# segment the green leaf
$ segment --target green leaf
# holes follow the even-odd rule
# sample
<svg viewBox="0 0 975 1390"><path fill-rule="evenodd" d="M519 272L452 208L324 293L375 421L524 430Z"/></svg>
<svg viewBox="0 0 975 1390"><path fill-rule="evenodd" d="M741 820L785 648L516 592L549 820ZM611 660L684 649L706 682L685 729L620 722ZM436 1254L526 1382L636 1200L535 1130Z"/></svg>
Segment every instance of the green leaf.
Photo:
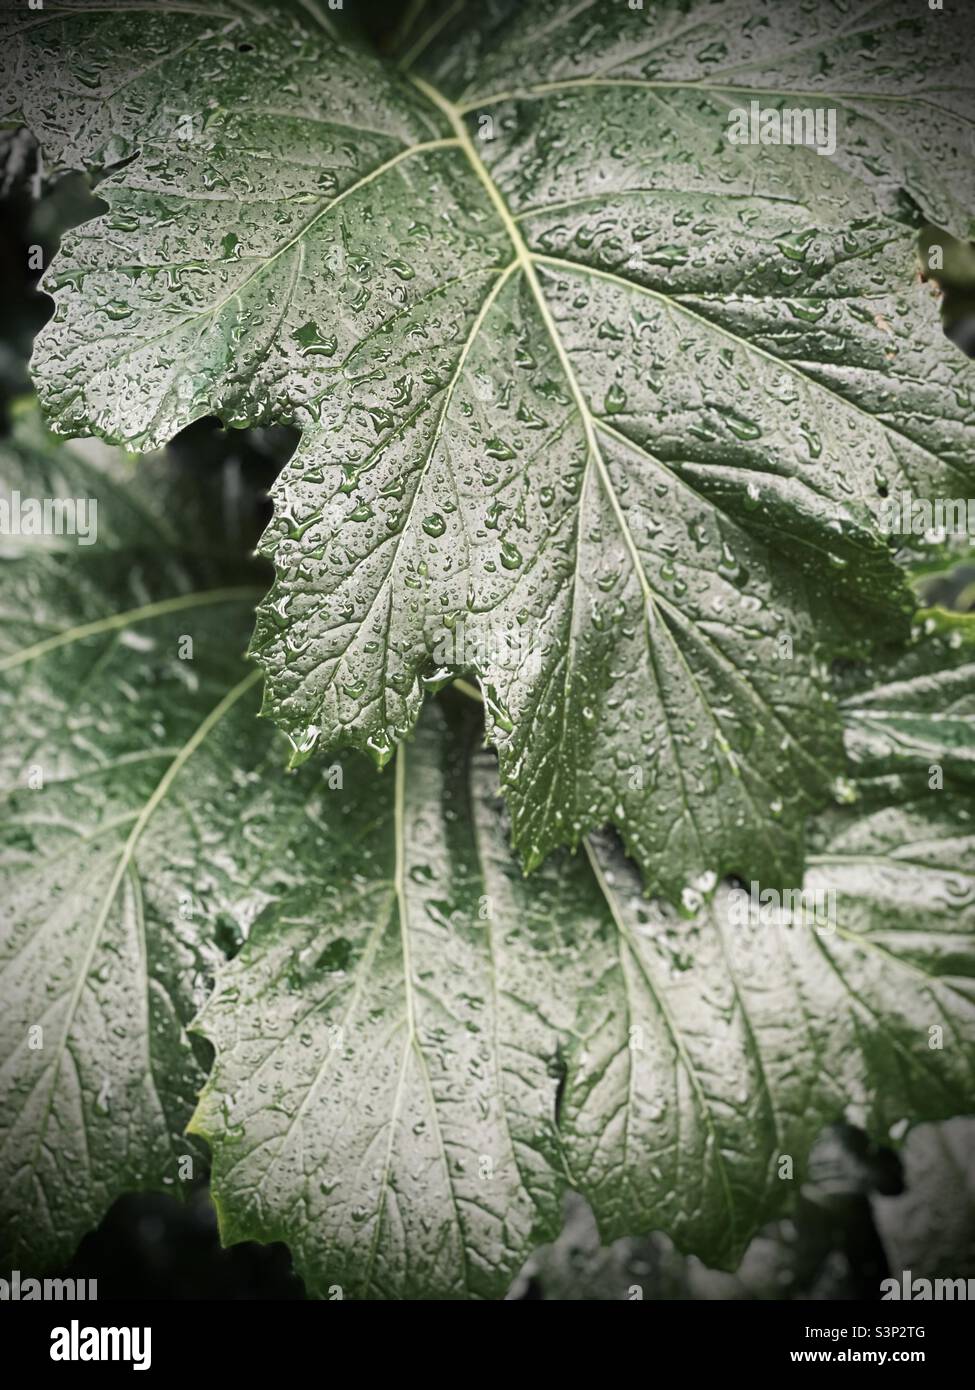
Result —
<svg viewBox="0 0 975 1390"><path fill-rule="evenodd" d="M87 113L67 155L96 162L138 155L99 183L109 212L70 235L45 282L58 301L34 362L45 405L61 431L93 430L145 448L214 410L234 424L281 418L304 426L302 444L275 487L276 516L263 545L279 576L260 616L253 649L267 672L266 706L298 750L352 744L384 761L416 722L429 676L465 669L481 678L511 811L513 837L527 865L611 822L653 886L675 899L707 871L798 882L804 822L842 765L838 721L821 688L820 653L898 630L911 603L876 517L890 488L952 496L964 488L971 369L940 334L934 300L915 280L914 234L894 193L904 188L934 216L953 221L946 199L969 198L970 166L956 157L970 98L934 81L934 56L953 48L945 18L887 5L862 28L836 9L775 3L719 41L726 11L600 6L469 6L428 42L406 40L426 74L405 76L285 9L208 15L161 6L132 73L132 15L87 7L40 30L11 21L26 52L18 74L25 114L56 142ZM750 94L780 103L765 81L770 63L797 89L841 105L841 146L832 160L807 147L730 145L728 111ZM848 72L865 49L872 55L866 92L849 97ZM75 76L51 96L52 52ZM924 122L944 148L931 160Z"/></svg>
<svg viewBox="0 0 975 1390"><path fill-rule="evenodd" d="M575 87L620 86L641 96L643 106L698 92L727 106L744 107L758 99L762 108L831 106L837 111L837 146L831 158L851 179L865 181L895 212L902 189L927 210L929 218L965 240L975 233L975 170L970 157L975 126L975 55L967 44L965 0L946 0L938 11L906 0L856 8L829 3L811 8L794 0L654 0L636 12L627 4L566 5L557 0L521 5L518 0L492 0L477 6L482 20L472 25L468 6L438 0L424 8L402 43L406 61L421 61L442 89L464 106L496 110L499 93L548 97L569 94Z"/></svg>
<svg viewBox="0 0 975 1390"><path fill-rule="evenodd" d="M198 1026L218 1052L192 1127L213 1145L214 1189L224 1238L286 1239L312 1292L340 1283L348 1296L500 1296L533 1245L557 1233L563 1192L572 1185L593 1204L604 1240L658 1228L713 1265L733 1266L756 1228L786 1207L795 1185L777 1176L785 1153L801 1181L804 1156L822 1126L846 1112L883 1136L896 1122L957 1114L970 1094L975 1013L971 812L959 798L927 795L871 813L845 806L819 825L807 885L836 891L836 930L822 933L797 909L779 924L733 925L727 888L689 919L643 898L636 869L602 836L524 878L510 854L494 759L480 744L479 708L454 696L432 704L393 769L379 777L358 761L284 774L272 727L254 720L254 675L239 658L250 611L238 566L220 552L219 476L196 485L165 460L142 460L137 471L96 444L52 448L28 418L2 458L10 492L98 498L99 545L77 546L73 537L8 538L0 697L5 724L0 957L1 1209L11 1262L29 1267L63 1260L118 1193L145 1185L179 1190L179 1157L195 1151L181 1133L205 1070L185 1031L219 964L217 984ZM930 1048L931 1027L944 1028L944 1048ZM192 662L178 656L185 637L194 637Z"/></svg>
<svg viewBox="0 0 975 1390"><path fill-rule="evenodd" d="M313 31L338 39L338 16L321 0L275 0L282 30L264 26L261 0L217 0L203 5L196 0L47 0L39 10L10 5L0 17L0 34L4 41L0 121L18 120L30 128L42 144L48 173L79 168L104 169L184 133L188 124L199 130L207 115L220 107L221 101L245 100L246 74L257 46L247 48L258 31L268 60L279 63L283 82L294 68L308 75L307 61L289 51L288 37L300 32L290 16L301 16ZM343 99L358 113L352 93L343 89Z"/></svg>
<svg viewBox="0 0 975 1390"><path fill-rule="evenodd" d="M844 1114L884 1137L896 1123L964 1109L971 1092L975 1020L973 829L969 812L915 803L866 816L846 809L825 829L805 886L835 913L785 908L770 921L739 925L724 889L690 921L642 896L636 871L607 839L591 838L583 856L553 858L526 881L509 858L492 761L477 745L477 720L450 708L427 710L414 741L398 750L395 777L358 782L345 793L342 821L333 821L311 876L258 918L240 955L224 969L197 1025L216 1048L215 1065L191 1127L213 1146L213 1189L224 1239L286 1240L311 1293L363 1298L501 1297L531 1247L559 1231L561 1194L571 1185L592 1203L604 1242L658 1228L710 1264L733 1269L756 1229L788 1207L817 1133ZM931 1050L932 1026L943 1029L944 1049ZM795 1179L780 1176L788 1154Z"/></svg>
<svg viewBox="0 0 975 1390"><path fill-rule="evenodd" d="M855 770L858 787L876 802L939 790L959 798L975 790L975 618L938 612L926 616L910 647L889 666L856 669L845 678L850 690L841 701L847 754Z"/></svg>
<svg viewBox="0 0 975 1390"><path fill-rule="evenodd" d="M275 891L281 824L266 805L279 757L253 729L258 674L241 660L261 577L219 555L220 509L218 489L177 476L171 463L145 458L136 473L104 445L56 446L29 415L0 450L3 512L29 498L96 499L97 545L81 545L76 536L3 536L0 708L4 734L0 764L0 1116L0 1210L5 1268L62 1264L118 1195L140 1187L179 1191L183 1155L200 1165L200 1150L182 1135L204 1073L203 1048L191 1049L186 1031L228 943Z"/></svg>

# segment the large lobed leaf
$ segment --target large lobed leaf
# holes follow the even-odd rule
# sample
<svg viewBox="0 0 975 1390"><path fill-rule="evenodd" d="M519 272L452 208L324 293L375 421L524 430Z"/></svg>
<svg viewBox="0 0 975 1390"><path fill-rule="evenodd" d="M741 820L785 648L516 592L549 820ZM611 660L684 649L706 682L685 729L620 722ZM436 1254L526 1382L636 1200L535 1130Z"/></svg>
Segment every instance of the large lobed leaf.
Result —
<svg viewBox="0 0 975 1390"><path fill-rule="evenodd" d="M214 1148L213 1186L225 1239L285 1239L312 1292L350 1297L495 1297L501 1294L531 1245L559 1230L560 1192L571 1185L591 1201L604 1239L659 1228L710 1264L733 1268L756 1229L787 1206L795 1189L779 1165L788 1154L799 1182L810 1146L823 1126L845 1114L884 1138L923 1115L947 1116L969 1104L975 1061L975 881L971 869L975 835L969 803L934 796L873 812L845 809L821 824L806 889L835 896L835 929L819 930L808 913L781 911L770 922L739 926L724 888L689 921L641 896L638 874L608 840L590 838L583 857L556 856L526 882L510 859L491 760L476 748L477 720L429 711L414 742L398 751L395 784L368 782L360 791L363 834L350 819L324 849L316 882L267 909L238 958L224 970L199 1023L217 1058L192 1127Z"/></svg>
<svg viewBox="0 0 975 1390"><path fill-rule="evenodd" d="M310 1291L358 1296L499 1296L533 1244L558 1231L563 1190L571 1184L592 1202L604 1239L659 1228L712 1264L732 1265L757 1227L785 1207L819 1128L846 1112L883 1136L897 1122L956 1114L972 1094L974 839L969 800L904 782L902 799L879 810L848 804L818 824L808 887L836 890L836 931L822 934L799 912L750 929L731 924L726 888L688 918L643 898L637 873L608 838L591 838L579 856L557 855L527 881L510 855L493 757L479 746L479 707L454 695L433 704L390 771L378 778L357 761L284 773L272 727L255 719L254 674L240 661L252 576L218 553L215 507L160 461L143 460L136 475L100 447L52 446L28 419L2 455L8 486L100 497L98 547L20 540L8 555L0 704L13 736L5 742L0 955L3 1219L8 1256L24 1268L62 1260L118 1193L142 1185L178 1190L186 1124L206 1068L186 1026L218 973L198 1026L217 1054L192 1126L213 1148L213 1189L225 1238L287 1239ZM931 636L904 658L954 687L953 719L919 699L913 729L923 760L963 761L972 740L969 627ZM885 703L858 691L846 702L852 750L860 714ZM781 1155L793 1156L795 1181L779 1178ZM178 642L193 635L193 661L180 661ZM31 1049L29 1028L41 1023L44 1048ZM944 1048L931 1050L931 1027L943 1028ZM31 789L25 775L40 767L44 787ZM882 771L875 752L865 786Z"/></svg>
<svg viewBox="0 0 975 1390"><path fill-rule="evenodd" d="M64 163L130 160L98 185L109 212L70 235L46 282L58 305L34 362L45 405L58 427L150 446L212 410L237 423L286 418L305 426L301 446L275 488L276 516L263 545L279 575L259 617L254 649L267 674L265 704L298 750L351 743L384 761L417 720L428 675L465 668L481 678L517 843L529 867L555 846L612 822L654 888L676 898L703 873L730 870L790 884L801 876L803 822L841 767L839 722L822 691L820 652L899 628L908 600L875 517L882 496L895 487L952 496L964 491L971 371L938 331L936 307L919 284L902 191L960 232L974 202L963 140L971 124L971 86L956 66L955 13L921 11L907 1L870 7L859 22L837 5L627 5L439 6L406 35L402 73L291 7L161 5L150 21L111 3L59 5L40 22L6 21L20 110ZM724 140L728 110L755 97L767 105L827 102L839 110L839 147L831 160L806 147L734 146Z"/></svg>

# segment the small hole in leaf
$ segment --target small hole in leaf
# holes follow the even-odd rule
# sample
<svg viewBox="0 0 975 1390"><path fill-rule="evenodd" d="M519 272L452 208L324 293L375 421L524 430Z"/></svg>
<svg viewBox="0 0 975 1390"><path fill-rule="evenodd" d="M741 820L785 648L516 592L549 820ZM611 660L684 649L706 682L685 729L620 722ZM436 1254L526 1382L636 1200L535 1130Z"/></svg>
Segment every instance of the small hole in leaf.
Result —
<svg viewBox="0 0 975 1390"><path fill-rule="evenodd" d="M244 42L237 45L238 52L245 53L254 52L254 45Z"/></svg>

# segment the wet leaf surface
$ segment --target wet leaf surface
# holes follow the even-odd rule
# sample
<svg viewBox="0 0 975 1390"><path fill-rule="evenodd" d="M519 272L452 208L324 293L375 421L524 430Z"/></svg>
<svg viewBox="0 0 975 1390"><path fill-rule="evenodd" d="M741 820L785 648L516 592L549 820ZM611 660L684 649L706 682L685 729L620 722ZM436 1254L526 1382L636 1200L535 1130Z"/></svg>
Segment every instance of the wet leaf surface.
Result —
<svg viewBox="0 0 975 1390"><path fill-rule="evenodd" d="M839 721L823 691L821 656L902 629L909 602L876 517L892 488L954 496L963 486L972 400L970 367L940 335L935 302L920 284L902 192L960 233L971 205L971 160L959 148L971 120L971 90L946 17L903 2L873 8L860 24L838 8L773 3L700 8L489 4L434 11L403 35L403 66L380 62L313 6L257 7L235 1L207 9L163 4L150 18L105 3L5 21L21 111L57 163L117 167L98 185L109 211L70 236L45 281L59 307L36 352L34 374L56 427L151 446L212 411L232 422L287 421L303 426L302 442L275 489L276 516L263 543L279 577L260 615L253 649L268 676L265 708L289 734L297 755L352 744L385 761L416 722L429 677L461 668L481 678L519 850L526 865L610 822L652 886L676 900L704 874L731 871L794 885L801 875L803 823L841 769ZM728 143L728 109L755 99L776 110L799 98L837 109L838 150Z"/></svg>
<svg viewBox="0 0 975 1390"><path fill-rule="evenodd" d="M643 897L639 873L607 836L590 837L579 854L557 853L527 880L511 855L495 760L481 745L479 705L452 691L429 703L415 735L381 776L358 756L285 773L272 724L255 720L257 671L241 658L259 578L219 551L219 473L198 479L199 498L167 460L129 461L97 444L53 445L28 416L2 455L7 485L100 497L98 547L7 540L0 708L5 721L2 874L2 1203L11 1260L28 1268L63 1260L119 1193L144 1186L179 1192L179 1159L197 1151L184 1133L214 1045L216 1058L191 1125L213 1149L213 1189L224 1239L286 1240L310 1292L365 1297L500 1297L533 1246L558 1232L564 1191L574 1187L592 1204L604 1240L659 1229L712 1265L733 1268L757 1228L786 1209L816 1134L845 1113L883 1139L894 1126L958 1113L971 1093L975 994L971 945L975 892L970 796L915 794L913 783L881 809L854 799L815 825L807 900L746 921L728 885L678 911ZM964 692L955 687L951 739L960 766L972 733ZM859 710L885 703L860 693L847 737L858 738ZM946 681L965 668L952 647ZM795 1178L780 1177L781 1156L792 1156ZM202 1003L195 1047L187 1029Z"/></svg>

